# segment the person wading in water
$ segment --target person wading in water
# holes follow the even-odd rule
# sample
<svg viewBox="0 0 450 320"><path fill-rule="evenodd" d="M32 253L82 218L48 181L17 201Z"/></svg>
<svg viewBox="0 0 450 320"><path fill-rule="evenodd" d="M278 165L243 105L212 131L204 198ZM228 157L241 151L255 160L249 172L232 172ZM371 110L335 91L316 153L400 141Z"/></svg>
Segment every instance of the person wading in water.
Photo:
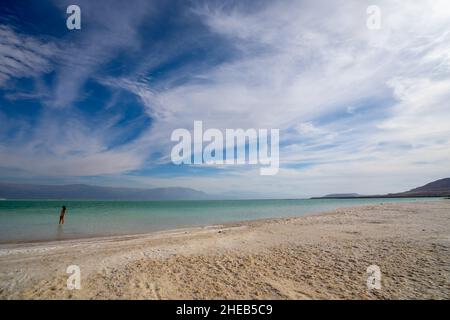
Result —
<svg viewBox="0 0 450 320"><path fill-rule="evenodd" d="M59 224L62 225L60 224L64 224L64 218L66 211L66 206L62 206L62 208L60 214Z"/></svg>

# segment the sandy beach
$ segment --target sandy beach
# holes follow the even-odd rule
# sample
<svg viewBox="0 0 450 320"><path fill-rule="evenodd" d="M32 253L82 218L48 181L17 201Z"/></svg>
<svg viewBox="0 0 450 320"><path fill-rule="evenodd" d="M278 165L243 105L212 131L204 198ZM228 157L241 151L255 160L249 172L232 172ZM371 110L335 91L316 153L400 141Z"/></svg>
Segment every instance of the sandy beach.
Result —
<svg viewBox="0 0 450 320"><path fill-rule="evenodd" d="M0 299L450 299L450 199L432 202L391 203L341 209L317 215L282 219L262 220L215 226L136 235L37 243L5 244L0 246ZM68 290L66 269L69 265L78 265L81 271L81 290ZM368 290L366 268L371 265L379 266L382 276L380 290Z"/></svg>

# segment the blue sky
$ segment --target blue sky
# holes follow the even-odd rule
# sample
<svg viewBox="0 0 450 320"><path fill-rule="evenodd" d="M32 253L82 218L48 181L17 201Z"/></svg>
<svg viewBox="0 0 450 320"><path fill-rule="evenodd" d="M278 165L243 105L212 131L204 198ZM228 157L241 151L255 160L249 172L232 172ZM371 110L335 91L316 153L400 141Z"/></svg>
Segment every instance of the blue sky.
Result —
<svg viewBox="0 0 450 320"><path fill-rule="evenodd" d="M450 6L448 1L434 0L397 4L393 1L164 1L44 1L3 1L0 10L0 177L1 181L57 184L66 183L85 183L116 186L162 187L183 186L214 193L248 194L269 197L299 197L339 192L380 193L401 191L436 179L450 176ZM260 176L258 166L176 166L170 162L171 132L177 128L192 129L194 120L202 120L206 128L280 128L280 172L274 176ZM81 30L67 30L66 9L72 3L81 7ZM377 4L381 10L381 30L370 30L366 27L367 5Z"/></svg>

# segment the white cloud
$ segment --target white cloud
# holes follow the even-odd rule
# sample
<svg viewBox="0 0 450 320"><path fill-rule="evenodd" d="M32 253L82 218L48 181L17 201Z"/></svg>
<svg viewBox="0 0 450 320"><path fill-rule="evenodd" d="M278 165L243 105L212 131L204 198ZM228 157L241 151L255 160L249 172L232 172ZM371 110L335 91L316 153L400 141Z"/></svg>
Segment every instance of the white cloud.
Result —
<svg viewBox="0 0 450 320"><path fill-rule="evenodd" d="M114 145L116 139L126 135L126 131L135 129L131 123L124 126L113 126L124 115L120 114L113 116L105 114L100 117L83 116L73 105L73 101L82 100L86 94L80 90L89 78L93 78L99 66L109 61L122 48L132 49L140 45L138 38L138 26L146 16L153 12L150 3L142 1L131 6L123 2L110 3L107 7L103 3L88 1L79 1L82 11L83 25L91 27L72 32L68 30L66 36L56 39L43 40L44 36L34 36L18 33L8 26L0 26L0 85L11 78L38 77L49 71L55 71L56 77L48 85L43 81L36 81L36 92L21 92L17 90L4 96L10 100L31 99L39 99L44 108L33 121L33 126L14 118L14 135L11 130L0 130L0 166L7 170L22 171L33 176L91 176L124 173L141 167L149 152L148 143L143 139L120 145ZM60 1L54 2L64 13L67 5ZM8 123L9 119L0 111L0 119ZM105 106L99 105L99 110Z"/></svg>
<svg viewBox="0 0 450 320"><path fill-rule="evenodd" d="M110 144L130 128L120 128L114 125L120 116L108 118L86 120L86 118L72 114L70 118L66 117L66 113L58 113L54 111L44 111L42 116L32 128L26 123L16 122L0 131L0 136L2 143L0 143L0 167L7 168L11 170L23 171L32 176L91 176L122 173L130 171L140 167L143 163L147 155L148 147L144 144L127 144L116 146ZM11 127L15 130L14 136L10 137ZM7 119L0 113L0 121Z"/></svg>
<svg viewBox="0 0 450 320"><path fill-rule="evenodd" d="M450 10L447 1L426 1L396 4L389 1L378 2L382 12L382 28L378 32L366 29L366 3L359 1L338 1L333 3L320 1L275 2L255 10L211 5L195 8L194 12L215 32L227 38L241 53L239 57L200 74L202 82L192 81L151 95L170 116L156 121L155 126L164 132L169 129L182 126L190 128L194 120L203 120L209 127L224 128L280 128L282 141L297 139L296 143L281 149L281 160L283 165L293 165L310 162L316 165L311 168L281 169L288 175L276 175L279 188L272 184L264 191L269 193L275 189L287 193L297 186L309 184L311 190L323 188L324 179L336 191L342 190L345 184L355 180L353 188L368 192L394 191L405 187L404 180L417 182L423 178L409 178L418 173L430 179L450 174L450 170L441 164L450 160L448 133L449 114L448 99L449 70L448 66ZM241 189L260 188L263 178L249 179L249 174L238 170L228 179L221 178L220 189L237 187ZM214 187L214 180L209 178L190 177L181 179L208 190ZM336 113L348 114L348 105L364 104L344 119L332 115ZM289 128L301 129L297 137L291 133L282 133ZM363 179L380 181L375 186L365 183ZM312 124L326 121L321 127Z"/></svg>
<svg viewBox="0 0 450 320"><path fill-rule="evenodd" d="M156 178L131 178L155 185L178 185L210 191L252 190L263 193L296 196L338 192L380 193L400 190L450 174L446 165L450 160L449 122L450 62L450 6L448 1L433 0L410 2L376 1L382 12L382 28L376 32L366 29L366 9L370 2L355 1L286 1L268 2L256 7L240 4L226 6L209 4L194 7L191 13L203 21L212 33L223 38L237 51L226 61L210 68L179 70L189 73L190 79L179 84L171 78L157 88L135 76L103 80L103 84L130 91L138 96L152 120L152 127L136 141L119 150L104 150L109 131L101 132L104 127L90 135L90 125L84 131L77 126L73 131L80 130L76 136L68 137L68 145L55 143L52 150L64 158L64 168L57 167L62 162L41 161L34 166L30 160L22 166L40 168L44 171L67 172L71 174L115 174L142 167L149 150L162 153L161 159L152 164L167 162L171 147L170 134L176 128L191 128L195 120L202 120L207 128L280 128L282 147L280 151L282 169L275 177L260 177L258 168L226 167L221 175ZM71 81L81 81L96 67L94 62L73 77L65 79L63 72L54 92L54 103L64 105L75 99L80 85L71 86ZM106 49L136 45L134 15L126 15L119 24L125 27L133 41L116 43L112 38L105 39ZM91 141L81 149L86 153L72 155L69 150L77 150L79 141ZM96 58L98 52L87 50L88 57ZM18 160L27 161L19 157L9 159L10 165ZM100 39L101 34L89 39L89 43Z"/></svg>
<svg viewBox="0 0 450 320"><path fill-rule="evenodd" d="M37 40L35 38L18 33L10 27L4 25L0 25L0 87L5 86L7 80L13 78L34 77L52 70L52 66L49 60L51 59L55 52L56 46L52 43Z"/></svg>

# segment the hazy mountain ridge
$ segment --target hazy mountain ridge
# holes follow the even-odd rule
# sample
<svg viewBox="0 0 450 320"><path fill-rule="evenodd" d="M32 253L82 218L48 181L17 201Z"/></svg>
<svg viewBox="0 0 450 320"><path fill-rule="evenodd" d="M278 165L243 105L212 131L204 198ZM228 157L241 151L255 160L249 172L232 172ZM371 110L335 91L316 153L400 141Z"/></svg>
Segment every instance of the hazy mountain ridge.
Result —
<svg viewBox="0 0 450 320"><path fill-rule="evenodd" d="M417 194L441 194L444 196L450 196L450 178L443 178L445 179L440 179L417 188L412 189L403 193L404 194L412 195Z"/></svg>
<svg viewBox="0 0 450 320"><path fill-rule="evenodd" d="M189 188L175 187L146 189L142 188L110 187L99 186L83 184L53 185L22 184L14 183L4 183L0 182L0 199L45 199L88 200L199 200L251 198L248 194L247 197L240 197L236 194L231 193L229 194L211 195L204 192ZM331 194L321 197L315 197L312 199L321 199L325 198L332 199L358 198L391 197L450 197L450 178L444 178L432 182L420 187L412 189L406 192L377 195L362 195L355 193L337 193Z"/></svg>
<svg viewBox="0 0 450 320"><path fill-rule="evenodd" d="M335 193L333 194L329 194L324 196L324 197L333 198L344 198L353 197L357 197L361 196L360 194L356 193Z"/></svg>
<svg viewBox="0 0 450 320"><path fill-rule="evenodd" d="M0 183L0 198L11 199L43 199L90 200L184 200L199 200L208 199L209 197L206 193L194 189L177 187L161 188L147 189L141 188L107 187L82 184L58 185L42 185L28 184Z"/></svg>
<svg viewBox="0 0 450 320"><path fill-rule="evenodd" d="M365 198L384 197L388 198L401 197L450 197L450 178L444 178L429 183L424 185L420 187L415 188L405 192L384 194L380 195L369 195L347 194L331 194L321 197L315 197L312 199L321 199L326 198L330 199L343 198Z"/></svg>

